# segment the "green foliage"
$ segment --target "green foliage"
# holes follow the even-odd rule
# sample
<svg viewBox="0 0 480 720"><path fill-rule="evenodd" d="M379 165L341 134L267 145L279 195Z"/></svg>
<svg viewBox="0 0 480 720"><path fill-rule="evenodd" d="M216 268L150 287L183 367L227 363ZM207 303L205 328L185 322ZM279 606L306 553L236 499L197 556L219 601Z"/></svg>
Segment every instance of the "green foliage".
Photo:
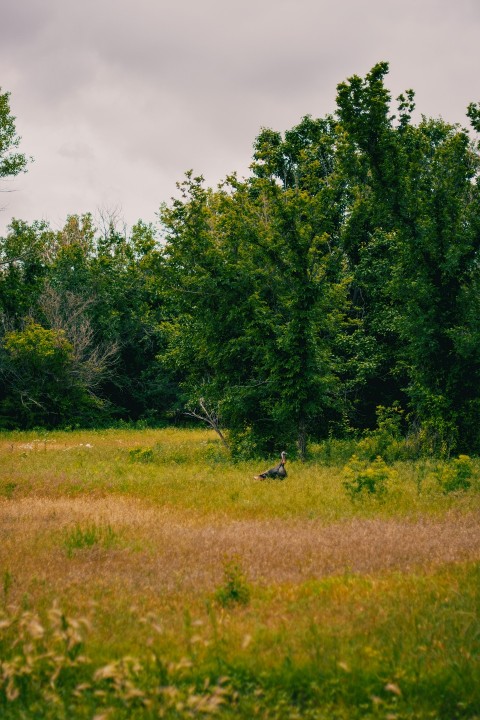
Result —
<svg viewBox="0 0 480 720"><path fill-rule="evenodd" d="M157 364L156 355L160 349L160 339L157 330L162 307L159 303L160 257L152 227L139 223L132 229L130 238L118 232L113 220L100 238L89 214L82 216L70 216L61 232L53 232L46 223L28 223L13 220L6 238L0 238L0 317L7 332L23 330L29 317L46 330L62 332L72 347L75 376L90 397L88 403L69 402L60 408L55 424L99 424L119 416L135 421L144 417L151 423L165 422L165 413L174 407L177 391L176 380ZM4 397L5 425L25 427L51 423L51 418L32 417L27 413L17 412L18 404L8 386L0 389L0 403Z"/></svg>
<svg viewBox="0 0 480 720"><path fill-rule="evenodd" d="M32 366L31 372L32 376L37 372L42 373L51 364L58 373L58 368L63 366L71 357L72 348L66 339L64 333L47 330L31 322L22 333L14 331L5 335L4 346L13 361L17 362L20 368Z"/></svg>
<svg viewBox="0 0 480 720"><path fill-rule="evenodd" d="M459 442L457 425L450 419L445 419L441 414L437 404L434 413L426 418L420 423L416 422L411 425L410 430L405 442L407 450L411 457L431 457L448 458L452 450Z"/></svg>
<svg viewBox="0 0 480 720"><path fill-rule="evenodd" d="M54 234L45 222L36 222L29 224L23 221L13 219L9 227L9 231L5 238L0 238L0 312L4 326L9 329L19 329L38 304L48 271L47 259L54 251Z"/></svg>
<svg viewBox="0 0 480 720"><path fill-rule="evenodd" d="M129 457L130 461L135 462L146 463L150 463L154 461L155 457L153 448L135 448L129 451Z"/></svg>
<svg viewBox="0 0 480 720"><path fill-rule="evenodd" d="M470 103L467 109L467 115L469 118L473 128L478 132L480 132L480 103Z"/></svg>
<svg viewBox="0 0 480 720"><path fill-rule="evenodd" d="M219 406L225 423L235 436L244 436L248 427L260 452L277 450L279 446L297 445L301 456L305 457L307 437L326 414L337 412L340 382L333 340L346 323L345 312L348 305L348 282L342 275L342 260L334 239L340 220L339 209L332 200L336 193L335 180L326 180L313 194L295 187L282 189L271 178L255 177L241 183L234 178L217 193L205 190L201 178L193 178L190 173L181 187L183 198L164 210L162 217L169 238L165 248L170 300L175 319L163 325L168 348L161 362L183 375L186 394L192 400L201 393L207 404Z"/></svg>
<svg viewBox="0 0 480 720"><path fill-rule="evenodd" d="M316 428L349 416L371 428L375 407L402 405L417 428L443 427L436 451L456 446L459 427L474 445L477 373L472 346L478 335L478 313L471 312L475 294L465 290L474 282L479 220L475 207L478 188L472 183L480 163L466 132L441 121L424 121L413 127L414 91L408 90L398 98L398 118L390 114L390 95L384 84L388 63L378 63L364 79L355 76L338 86L338 120L307 118L284 135L264 128L254 144L253 178L243 182L231 177L217 194L203 188L201 178L188 177L181 187L183 197L163 212L163 220L168 233L166 270L170 273L177 320L165 327L167 350L163 360L182 374L187 395L201 391L221 407L224 421L245 452L248 443L254 452L272 450L277 442L298 445L301 457L305 457L306 441ZM367 455L385 454L390 430L394 430L390 450L393 458L399 438L396 428L380 428L363 443ZM470 367L471 391L465 392L460 369Z"/></svg>
<svg viewBox="0 0 480 720"><path fill-rule="evenodd" d="M318 462L327 466L345 465L357 449L357 440L354 438L337 438L330 434L328 438L311 447L311 456Z"/></svg>
<svg viewBox="0 0 480 720"><path fill-rule="evenodd" d="M237 558L225 559L223 568L224 574L223 584L215 591L215 600L223 607L227 607L235 605L246 605L250 602L251 590L243 570Z"/></svg>
<svg viewBox="0 0 480 720"><path fill-rule="evenodd" d="M452 448L458 441L454 431L462 426L464 438L475 433L471 399L477 395L473 387L478 370L472 356L467 359L464 349L459 353L459 339L468 344L478 332L472 315L466 323L465 287L469 287L476 272L474 268L478 234L478 182L478 157L466 132L443 122L423 119L417 128L410 121L413 94L399 98L400 124L396 127L389 113L389 96L382 83L389 67L382 62L362 80L356 76L339 86L339 115L347 133L342 151L344 171L358 184L352 186L352 211L345 228L345 248L354 265L354 284L358 288L367 331L378 346L377 377L388 377L388 384L381 389L400 394L400 382L406 389L410 410L420 424L436 426L440 420L446 427L443 439ZM470 392L465 389L465 377L473 382Z"/></svg>
<svg viewBox="0 0 480 720"><path fill-rule="evenodd" d="M231 450L231 454L233 459L238 461L261 457L262 451L265 441L264 437L255 428L248 427L235 429L231 430L229 434L229 439Z"/></svg>
<svg viewBox="0 0 480 720"><path fill-rule="evenodd" d="M386 493L388 481L392 480L396 475L396 471L385 463L382 457L379 456L371 463L361 460L354 454L349 462L344 468L344 478L343 486L352 499L367 495L381 497Z"/></svg>
<svg viewBox="0 0 480 720"><path fill-rule="evenodd" d="M29 426L55 426L61 423L67 415L82 418L95 408L95 400L88 392L79 375L72 344L67 339L64 331L47 329L30 320L23 330L7 332L0 347L0 373L4 379L7 395L0 403L0 407L12 423L25 424Z"/></svg>
<svg viewBox="0 0 480 720"><path fill-rule="evenodd" d="M20 142L20 138L16 134L15 119L11 114L9 97L11 95L7 92L2 93L0 87L0 178L15 176L25 170L28 161L24 155L15 151Z"/></svg>
<svg viewBox="0 0 480 720"><path fill-rule="evenodd" d="M389 462L392 462L405 456L405 452L407 447L402 436L402 430L401 426L404 412L399 406L397 402L392 407L388 408L381 406L377 406L377 428L371 432L366 432L363 438L359 440L356 446L356 454L360 457L371 461L380 456Z"/></svg>
<svg viewBox="0 0 480 720"><path fill-rule="evenodd" d="M439 484L442 490L445 494L452 492L468 490L471 485L471 479L474 473L474 469L472 461L468 455L459 455L458 458L443 463L436 469L436 476Z"/></svg>
<svg viewBox="0 0 480 720"><path fill-rule="evenodd" d="M117 535L110 524L102 525L92 523L85 526L76 523L73 529L66 530L63 542L63 546L66 551L67 557L71 558L76 551L97 546L107 549L112 547L117 542Z"/></svg>

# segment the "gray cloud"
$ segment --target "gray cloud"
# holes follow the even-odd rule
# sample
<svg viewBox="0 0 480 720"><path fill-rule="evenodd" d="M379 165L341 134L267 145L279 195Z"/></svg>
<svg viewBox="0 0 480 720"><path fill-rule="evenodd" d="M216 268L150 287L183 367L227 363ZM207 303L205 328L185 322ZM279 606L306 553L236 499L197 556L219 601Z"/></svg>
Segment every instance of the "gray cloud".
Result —
<svg viewBox="0 0 480 720"><path fill-rule="evenodd" d="M22 0L3 9L0 30L0 85L12 93L11 101L24 151L37 159L27 175L8 183L15 192L1 197L0 233L13 215L28 220L45 217L60 226L68 213L91 211L102 205L121 207L129 225L138 219L153 220L158 206L175 192L175 183L191 166L213 185L233 169L244 175L249 167L253 139L263 125L286 130L308 113L318 117L334 110L337 84L354 73L364 75L378 60L390 60L391 72L388 80L394 99L404 88L415 88L419 112L465 124L464 113L467 103L476 99L479 51L480 7L477 0L363 0L186 0L182 3L164 0Z"/></svg>
<svg viewBox="0 0 480 720"><path fill-rule="evenodd" d="M73 142L67 142L62 144L58 151L59 155L79 161L84 161L93 160L95 156L92 147L83 141L75 141Z"/></svg>

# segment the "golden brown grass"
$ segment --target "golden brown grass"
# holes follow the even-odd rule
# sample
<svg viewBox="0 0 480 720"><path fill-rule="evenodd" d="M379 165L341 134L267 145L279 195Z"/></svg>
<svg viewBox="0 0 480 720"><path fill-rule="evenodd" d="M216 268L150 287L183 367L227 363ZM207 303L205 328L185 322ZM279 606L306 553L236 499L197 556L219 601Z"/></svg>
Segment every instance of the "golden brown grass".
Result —
<svg viewBox="0 0 480 720"><path fill-rule="evenodd" d="M480 513L461 514L453 511L440 519L426 518L417 521L378 518L368 519L356 518L326 525L319 520L232 520L227 517L207 517L203 514L168 507L158 508L134 498L35 498L0 500L0 567L10 568L16 579L16 597L31 591L32 583L45 586L58 594L67 592L69 587L98 582L130 592L152 591L189 593L211 591L220 580L225 557L238 557L253 582L263 584L299 583L332 574L353 573L373 573L388 570L408 570L480 558ZM111 527L114 538L112 546L80 549L71 557L67 557L64 543L68 530L76 527L87 528L93 524L98 528Z"/></svg>

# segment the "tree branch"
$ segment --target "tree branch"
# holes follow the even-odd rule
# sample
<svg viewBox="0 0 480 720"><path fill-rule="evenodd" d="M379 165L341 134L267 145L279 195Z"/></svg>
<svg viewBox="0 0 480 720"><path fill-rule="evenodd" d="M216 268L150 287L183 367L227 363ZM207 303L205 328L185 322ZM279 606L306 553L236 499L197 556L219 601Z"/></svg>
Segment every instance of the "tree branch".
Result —
<svg viewBox="0 0 480 720"><path fill-rule="evenodd" d="M185 412L185 415L192 417L206 423L209 426L216 432L225 448L230 452L230 447L220 428L220 418L218 413L213 410L208 410L206 406L204 398L200 398L198 402L201 411L194 409Z"/></svg>

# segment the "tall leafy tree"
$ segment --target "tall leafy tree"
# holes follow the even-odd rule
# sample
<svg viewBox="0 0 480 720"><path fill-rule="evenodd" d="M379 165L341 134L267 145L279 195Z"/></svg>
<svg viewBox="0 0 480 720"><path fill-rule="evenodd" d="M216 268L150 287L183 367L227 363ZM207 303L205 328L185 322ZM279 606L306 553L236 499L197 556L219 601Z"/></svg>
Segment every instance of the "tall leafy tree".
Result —
<svg viewBox="0 0 480 720"><path fill-rule="evenodd" d="M439 120L422 120L417 127L410 122L415 100L412 90L399 97L399 116L391 116L389 93L383 82L389 65L380 62L363 80L355 76L338 87L339 118L347 134L343 151L345 173L349 176L352 206L344 236L345 248L355 269L355 276L372 333L378 341L391 378L400 380L408 397L412 419L416 419L438 444L454 445L461 427L463 437L472 436L475 424L472 409L478 406L478 360L471 353L467 362L463 337L476 337L477 329L464 321L473 317L469 304L472 300L471 284L476 285L479 243L478 180L479 157L466 131ZM467 390L465 371L475 381Z"/></svg>
<svg viewBox="0 0 480 720"><path fill-rule="evenodd" d="M165 249L170 280L169 295L174 301L171 323L165 325L170 347L166 357L186 378L184 386L191 403L198 397L218 405L237 446L243 442L253 451L296 443L301 457L305 456L308 433L319 432L329 414L338 412L340 377L333 348L335 338L344 322L347 301L341 254L336 249L335 236L341 215L336 205L327 201L333 192L328 180L315 194L301 188L296 181L279 181L275 156L279 146L266 131L257 143L256 175L243 183L233 178L216 193L204 189L201 178L188 177L182 186L183 196L162 213L168 237Z"/></svg>
<svg viewBox="0 0 480 720"><path fill-rule="evenodd" d="M96 301L93 313L99 333L105 343L115 343L119 349L115 370L104 387L104 391L116 407L116 413L134 420L144 418L153 421L165 420L165 414L175 402L177 390L174 378L164 369L159 368L156 358L162 348L158 328L163 316L162 285L162 257L154 228L139 221L128 236L113 223L109 224L102 235L97 239L95 255L90 265L92 286Z"/></svg>
<svg viewBox="0 0 480 720"><path fill-rule="evenodd" d="M7 91L2 93L0 87L0 178L12 177L17 175L26 169L28 161L24 154L17 152L20 140L16 132L15 117L11 114L10 103L10 95Z"/></svg>
<svg viewBox="0 0 480 720"><path fill-rule="evenodd" d="M3 329L7 328L12 329L21 327L24 317L34 314L45 280L49 272L49 268L54 251L55 235L45 222L35 222L30 224L19 220L12 220L6 237L0 239L0 322Z"/></svg>

